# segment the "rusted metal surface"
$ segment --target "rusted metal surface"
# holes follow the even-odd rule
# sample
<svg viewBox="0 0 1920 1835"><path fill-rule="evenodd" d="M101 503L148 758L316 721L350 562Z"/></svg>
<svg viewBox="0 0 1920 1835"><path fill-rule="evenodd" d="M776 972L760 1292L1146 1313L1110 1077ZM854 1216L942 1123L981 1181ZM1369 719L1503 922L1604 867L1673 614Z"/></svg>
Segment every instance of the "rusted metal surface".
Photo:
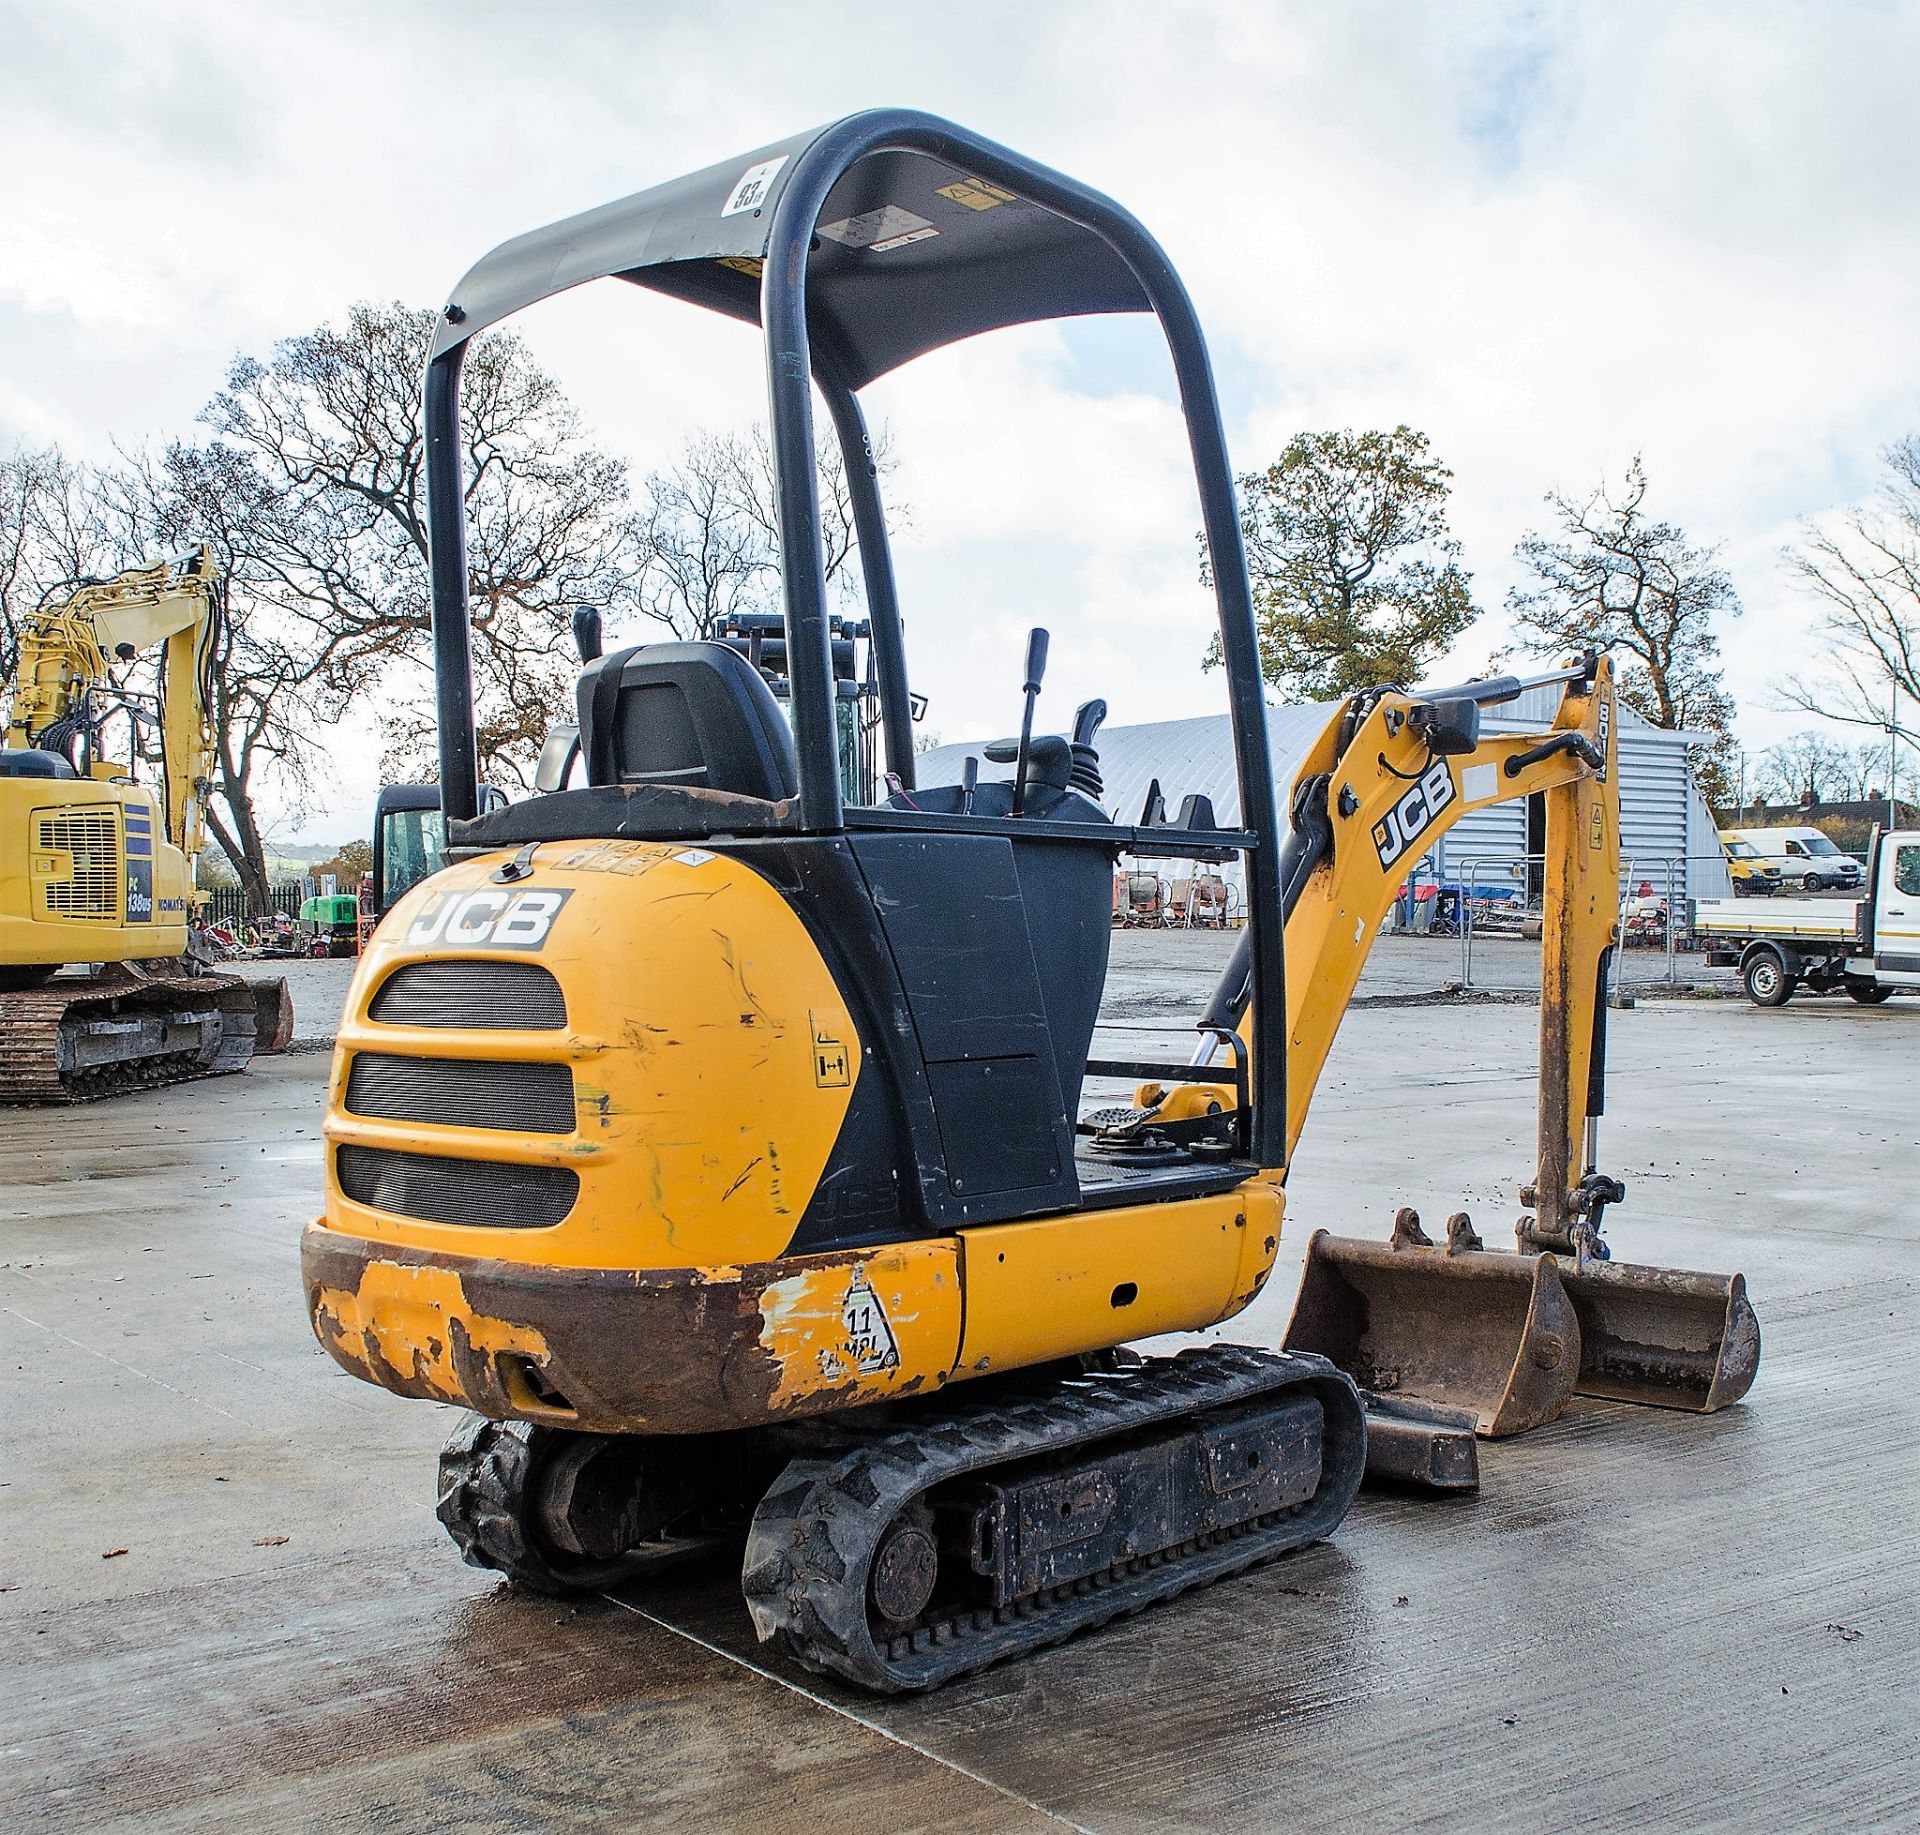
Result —
<svg viewBox="0 0 1920 1835"><path fill-rule="evenodd" d="M1699 1412L1714 1412L1744 1397L1757 1371L1761 1348L1760 1328L1742 1277L1624 1264L1559 1259L1559 1274L1580 1323L1579 1394Z"/></svg>
<svg viewBox="0 0 1920 1835"><path fill-rule="evenodd" d="M296 1019L291 991L285 977L249 978L247 984L254 995L255 1054L263 1056L284 1053L292 1043Z"/></svg>
<svg viewBox="0 0 1920 1835"><path fill-rule="evenodd" d="M1579 1324L1550 1257L1465 1248L1471 1226L1452 1228L1460 1249L1433 1247L1419 1229L1417 1214L1403 1207L1390 1244L1315 1232L1309 1241L1296 1302L1283 1342L1286 1349L1317 1352L1351 1375L1364 1391L1417 1405L1464 1411L1482 1437L1503 1437L1555 1419L1573 1394L1580 1353Z"/></svg>
<svg viewBox="0 0 1920 1835"><path fill-rule="evenodd" d="M1760 1330L1741 1275L1708 1274L1547 1254L1487 1251L1465 1212L1449 1218L1447 1247L1434 1247L1411 1208L1401 1208L1388 1245L1316 1232L1310 1239L1285 1348L1318 1352L1348 1372L1368 1395L1423 1411L1462 1411L1482 1437L1502 1437L1556 1419L1574 1394L1710 1413L1742 1398L1755 1378L1760 1354ZM1370 1474L1418 1481L1428 1456L1411 1429L1389 1427Z"/></svg>
<svg viewBox="0 0 1920 1835"><path fill-rule="evenodd" d="M397 1394L459 1403L482 1414L610 1433L702 1433L828 1410L855 1399L856 1385L796 1391L766 1327L783 1291L807 1268L863 1264L886 1251L795 1258L722 1270L637 1271L559 1268L458 1256L377 1243L314 1227L302 1239L303 1274L315 1335L344 1369ZM372 1282L410 1283L404 1366L387 1354L402 1335L383 1333L359 1303ZM912 1394L923 1385L909 1376L894 1393Z"/></svg>

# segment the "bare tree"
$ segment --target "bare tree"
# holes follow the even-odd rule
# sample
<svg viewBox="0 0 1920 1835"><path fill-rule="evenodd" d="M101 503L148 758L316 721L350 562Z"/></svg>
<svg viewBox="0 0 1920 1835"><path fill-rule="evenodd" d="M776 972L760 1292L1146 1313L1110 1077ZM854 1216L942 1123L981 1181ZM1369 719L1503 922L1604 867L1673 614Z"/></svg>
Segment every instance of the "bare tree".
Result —
<svg viewBox="0 0 1920 1835"><path fill-rule="evenodd" d="M1856 760L1847 749L1811 731L1799 733L1764 750L1758 759L1753 786L1771 802L1782 805L1847 800L1854 792Z"/></svg>
<svg viewBox="0 0 1920 1835"><path fill-rule="evenodd" d="M634 614L678 638L698 638L735 614L777 614L781 608L777 502L770 445L760 425L741 431L699 430L688 438L672 464L648 474L632 521L634 569L614 614ZM496 648L476 683L476 735L482 776L504 788L526 789L549 721L572 705L573 664L567 655L544 649L509 651ZM858 558L851 499L837 443L823 437L817 452L822 542L827 580L845 596L857 591ZM437 771L433 714L423 700L409 702L391 717L381 773L390 779L431 779ZM885 434L875 442L876 462L883 475L894 468ZM896 530L905 520L904 509L888 504L889 527Z"/></svg>
<svg viewBox="0 0 1920 1835"><path fill-rule="evenodd" d="M0 683L10 679L17 659L21 619L62 588L88 577L110 574L126 563L116 549L112 532L103 524L93 473L88 467L68 459L56 445L36 450L20 448L0 459Z"/></svg>
<svg viewBox="0 0 1920 1835"><path fill-rule="evenodd" d="M1453 473L1430 456L1428 436L1402 425L1391 431L1297 434L1267 470L1240 476L1241 522L1254 598L1263 675L1272 683L1314 698L1336 698L1369 686L1410 686L1479 616L1445 516ZM1202 536L1202 579L1210 581L1210 562ZM1207 663L1219 661L1217 639Z"/></svg>
<svg viewBox="0 0 1920 1835"><path fill-rule="evenodd" d="M1895 713L1899 693L1920 702L1920 436L1909 436L1887 448L1882 455L1888 474L1869 503L1842 516L1835 527L1804 523L1799 546L1782 555L1790 574L1822 603L1820 629L1830 645L1823 672L1810 679L1794 679L1784 693L1791 705L1834 721L1920 739Z"/></svg>
<svg viewBox="0 0 1920 1835"><path fill-rule="evenodd" d="M1724 686L1714 621L1742 611L1730 578L1718 564L1718 548L1693 547L1680 527L1645 515L1648 484L1642 460L1636 454L1617 496L1604 484L1579 501L1553 490L1546 499L1560 522L1554 535L1529 530L1516 547L1516 557L1536 583L1508 594L1507 611L1537 653L1562 653L1592 646L1624 653L1618 688L1622 700L1655 726L1711 734L1709 742L1694 748L1693 769L1712 804L1728 807L1734 796L1733 699Z"/></svg>
<svg viewBox="0 0 1920 1835"><path fill-rule="evenodd" d="M688 439L672 465L648 475L638 528L644 567L636 588L639 608L680 637L702 636L730 615L778 612L780 575L777 501L771 449L763 427L757 424L746 432L700 431ZM849 490L838 443L823 435L816 448L823 555L827 580L849 594L857 578L857 545ZM894 468L885 433L875 443L875 460L883 476ZM905 512L889 503L889 529L902 527Z"/></svg>
<svg viewBox="0 0 1920 1835"><path fill-rule="evenodd" d="M258 915L271 906L270 877L258 799L268 783L297 798L309 790L319 747L318 727L336 720L344 709L345 689L321 680L321 664L310 627L285 605L284 552L297 535L293 515L246 456L231 448L174 443L161 452L123 453L122 463L99 474L94 488L103 523L115 530L121 553L138 554L207 542L221 565L220 615L213 653L211 720L215 737L215 773L207 808L208 830L238 875L250 909Z"/></svg>
<svg viewBox="0 0 1920 1835"><path fill-rule="evenodd" d="M431 311L362 303L339 329L329 325L278 344L268 362L241 358L202 417L215 433L214 451L234 454L254 468L277 513L251 542L250 562L260 589L308 629L304 649L318 687L338 708L373 689L395 665L418 663L430 629L423 439L418 421L419 383L436 321ZM623 462L585 441L572 404L516 337L493 331L476 338L464 371L462 408L470 599L480 693L492 699L497 756L524 767L554 709L550 694L566 653L571 610L584 605L616 613L630 604L644 563Z"/></svg>

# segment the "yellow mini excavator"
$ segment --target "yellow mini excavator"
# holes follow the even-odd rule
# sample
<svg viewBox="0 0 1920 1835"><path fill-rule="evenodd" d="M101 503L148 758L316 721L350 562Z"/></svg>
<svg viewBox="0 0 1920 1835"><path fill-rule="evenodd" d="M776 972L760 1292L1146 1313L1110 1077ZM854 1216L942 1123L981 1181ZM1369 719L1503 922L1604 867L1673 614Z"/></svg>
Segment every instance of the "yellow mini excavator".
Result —
<svg viewBox="0 0 1920 1835"><path fill-rule="evenodd" d="M1329 726L1280 820L1231 474L1201 330L1174 272L1145 230L1105 197L942 120L888 110L855 116L504 244L464 277L442 315L425 387L440 767L451 863L401 899L371 941L343 1013L330 1088L325 1213L303 1237L305 1291L316 1335L345 1370L396 1392L472 1409L441 1457L438 1512L466 1558L540 1590L602 1589L731 1542L757 1632L801 1662L880 1691L925 1688L1284 1554L1333 1530L1368 1466L1456 1484L1475 1432L1517 1425L1453 1366L1405 1350L1412 1325L1444 1338L1464 1290L1496 1292L1525 1362L1588 1380L1581 1294L1605 1281L1600 1220L1617 1191L1592 1165L1601 978L1618 892L1605 662L1571 664L1553 732L1482 739L1478 709L1520 685L1357 697ZM916 782L907 656L859 389L922 353L1007 325L1108 310L1156 314L1174 366L1211 553L1241 817L1224 826L1201 797L1123 823L1102 807L1095 701L1060 735L1034 733L1046 635L1029 644L1018 732L946 785ZM782 541L787 709L727 643L659 643L592 657L577 683L579 785L482 811L476 769L459 428L460 365L473 335L563 288L611 276L762 326ZM1516 1252L1426 1248L1409 1222L1398 1250L1322 1237L1289 1349L1217 1344L1142 1361L1127 1342L1213 1326L1249 1304L1276 1261L1290 1142L1380 916L1426 837L1464 808L1540 790L1554 811L1545 1038L1555 1072L1531 1222ZM1108 962L1112 864L1120 854L1240 857L1248 889L1246 938L1184 1064L1099 1059L1091 1048ZM835 424L854 496L888 795L873 805L843 795L814 458L815 399ZM1660 1318L1630 1277L1610 1318L1652 1363ZM1086 1083L1135 1088L1134 1101L1081 1116ZM1566 1313L1514 1320L1537 1288ZM1723 1381L1708 1406L1744 1386L1736 1342Z"/></svg>
<svg viewBox="0 0 1920 1835"><path fill-rule="evenodd" d="M284 982L205 973L190 946L197 905L193 869L204 844L204 807L214 757L208 678L219 620L218 572L210 550L203 545L181 556L71 586L24 619L0 762L0 1103L66 1102L244 1068L258 1049L284 1049L293 1020ZM138 689L120 675L158 649L153 689ZM139 766L158 740L157 783L138 782Z"/></svg>

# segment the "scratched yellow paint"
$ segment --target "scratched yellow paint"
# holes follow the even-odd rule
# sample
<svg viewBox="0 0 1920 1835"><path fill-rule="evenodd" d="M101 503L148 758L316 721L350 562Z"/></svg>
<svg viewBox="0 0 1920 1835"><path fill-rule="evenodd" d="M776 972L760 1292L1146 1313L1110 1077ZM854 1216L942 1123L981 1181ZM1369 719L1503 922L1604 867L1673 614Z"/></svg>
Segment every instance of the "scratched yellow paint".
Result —
<svg viewBox="0 0 1920 1835"><path fill-rule="evenodd" d="M449 1268L368 1261L356 1291L322 1286L315 1301L315 1329L333 1344L336 1353L373 1371L383 1365L419 1382L450 1402L466 1399L451 1358L455 1325L475 1351L484 1354L519 1353L541 1362L547 1355L547 1345L539 1331L476 1312L469 1304L459 1275Z"/></svg>
<svg viewBox="0 0 1920 1835"><path fill-rule="evenodd" d="M1218 1196L974 1228L960 1231L967 1299L959 1375L972 1376L1086 1352L1162 1332L1202 1329L1241 1309L1272 1265L1280 1232L1282 1197L1276 1182L1257 1180Z"/></svg>
<svg viewBox="0 0 1920 1835"><path fill-rule="evenodd" d="M824 1391L844 1394L851 1404L879 1400L928 1388L951 1373L960 1345L962 1311L957 1247L951 1237L844 1256L796 1259L793 1274L768 1285L762 1292L760 1343L777 1365L771 1405L777 1412Z"/></svg>
<svg viewBox="0 0 1920 1835"><path fill-rule="evenodd" d="M543 845L517 890L562 890L569 895L538 949L450 948L428 936L409 942L410 928L429 929L434 899L494 887L495 856L460 864L415 889L383 923L358 969L337 1039L327 1131L330 1142L575 1170L579 1198L559 1226L530 1231L478 1212L458 1224L430 1223L353 1202L329 1173L325 1225L373 1241L552 1266L657 1269L773 1259L785 1249L826 1164L859 1076L861 1056L850 1015L827 966L786 899L742 861L683 844L604 841ZM382 1120L351 1114L344 1104L353 1056L365 1050L422 1057L566 1063L574 1075L575 1127L563 1135ZM559 979L567 1007L565 1030L381 1026L367 1016L371 1000L388 975L410 962L452 956L539 965Z"/></svg>

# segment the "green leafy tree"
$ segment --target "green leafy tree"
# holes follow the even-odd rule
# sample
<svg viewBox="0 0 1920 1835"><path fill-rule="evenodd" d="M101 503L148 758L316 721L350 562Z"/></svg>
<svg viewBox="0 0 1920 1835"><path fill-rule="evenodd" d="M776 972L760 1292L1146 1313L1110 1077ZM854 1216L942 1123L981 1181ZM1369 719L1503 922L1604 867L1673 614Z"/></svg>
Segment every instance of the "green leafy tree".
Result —
<svg viewBox="0 0 1920 1835"><path fill-rule="evenodd" d="M1692 762L1702 790L1717 809L1733 806L1738 749L1731 733L1736 707L1723 681L1714 621L1742 611L1731 579L1718 564L1718 549L1692 546L1680 526L1648 517L1644 508L1649 484L1637 454L1617 494L1604 484L1579 501L1554 490L1546 498L1560 525L1548 534L1529 530L1514 551L1533 584L1510 591L1506 609L1531 650L1554 655L1596 646L1615 652L1619 698L1654 726L1708 735L1693 751Z"/></svg>
<svg viewBox="0 0 1920 1835"><path fill-rule="evenodd" d="M1242 528L1255 607L1263 675L1276 686L1307 699L1335 699L1365 688L1413 685L1479 616L1446 517L1452 472L1430 456L1428 436L1402 425L1393 431L1299 433L1267 469L1239 478ZM1211 584L1210 560L1202 538L1202 577Z"/></svg>

